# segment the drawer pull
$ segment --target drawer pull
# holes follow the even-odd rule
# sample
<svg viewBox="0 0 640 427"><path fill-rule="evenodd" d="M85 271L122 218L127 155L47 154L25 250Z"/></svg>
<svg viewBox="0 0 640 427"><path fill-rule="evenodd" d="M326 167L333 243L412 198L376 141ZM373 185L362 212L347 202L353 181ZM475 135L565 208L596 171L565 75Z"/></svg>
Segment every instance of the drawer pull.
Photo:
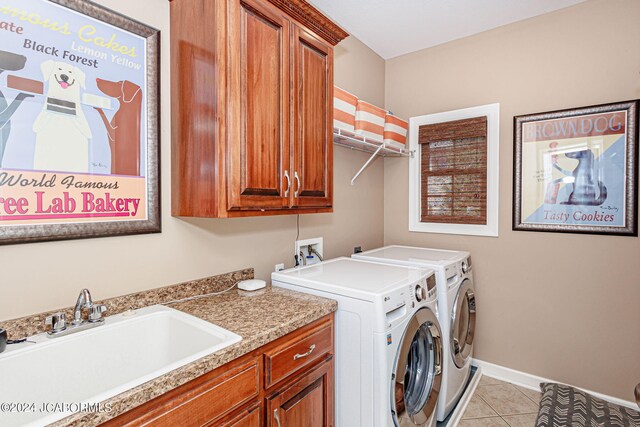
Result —
<svg viewBox="0 0 640 427"><path fill-rule="evenodd" d="M278 409L277 407L274 411L274 417L277 423L277 426L280 427L281 427L281 425L278 413Z"/></svg>
<svg viewBox="0 0 640 427"><path fill-rule="evenodd" d="M294 355L293 359L295 360L306 357L312 354L315 349L316 345L314 344L310 346L308 351L307 352L302 354L298 354Z"/></svg>

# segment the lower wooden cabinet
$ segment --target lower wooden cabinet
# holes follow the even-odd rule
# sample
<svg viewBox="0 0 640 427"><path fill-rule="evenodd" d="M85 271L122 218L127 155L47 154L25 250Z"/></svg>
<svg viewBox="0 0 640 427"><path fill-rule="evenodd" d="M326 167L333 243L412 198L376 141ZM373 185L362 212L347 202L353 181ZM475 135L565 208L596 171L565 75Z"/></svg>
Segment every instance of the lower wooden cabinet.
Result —
<svg viewBox="0 0 640 427"><path fill-rule="evenodd" d="M333 367L333 360L328 360L319 365L290 385L282 389L272 397L267 399L267 416L270 421L270 426L283 427L327 427L333 425L334 413L333 398L334 394Z"/></svg>
<svg viewBox="0 0 640 427"><path fill-rule="evenodd" d="M273 427L328 427L334 425L334 320L331 314L162 395L107 422L102 426L170 426Z"/></svg>
<svg viewBox="0 0 640 427"><path fill-rule="evenodd" d="M262 421L263 408L260 404L256 406L251 406L242 410L239 414L237 414L228 420L224 421L220 423L216 423L210 424L211 426L216 425L223 427L259 427L265 424Z"/></svg>

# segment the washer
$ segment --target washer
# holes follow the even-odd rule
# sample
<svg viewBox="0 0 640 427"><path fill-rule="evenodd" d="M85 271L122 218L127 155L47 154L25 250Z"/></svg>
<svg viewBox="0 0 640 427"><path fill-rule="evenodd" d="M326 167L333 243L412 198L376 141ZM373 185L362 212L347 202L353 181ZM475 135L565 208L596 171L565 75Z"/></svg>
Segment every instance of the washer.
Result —
<svg viewBox="0 0 640 427"><path fill-rule="evenodd" d="M476 308L471 259L469 252L401 246L394 245L352 255L354 259L366 260L400 265L433 268L436 272L438 295L438 307L443 336L444 357L443 362L443 380L437 412L437 421L443 421L457 404L464 391L471 372L471 360L473 352L473 341L475 332Z"/></svg>
<svg viewBox="0 0 640 427"><path fill-rule="evenodd" d="M272 285L337 300L338 306L335 317L336 427L430 427L436 424L436 409L442 378L442 333L437 317L437 290L434 270L362 261L343 257L301 268L272 273Z"/></svg>

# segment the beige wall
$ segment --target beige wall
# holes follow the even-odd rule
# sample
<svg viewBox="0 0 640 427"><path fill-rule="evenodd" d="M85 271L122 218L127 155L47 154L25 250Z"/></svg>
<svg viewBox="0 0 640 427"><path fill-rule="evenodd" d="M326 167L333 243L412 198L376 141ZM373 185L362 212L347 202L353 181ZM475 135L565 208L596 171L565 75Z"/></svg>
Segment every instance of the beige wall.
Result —
<svg viewBox="0 0 640 427"><path fill-rule="evenodd" d="M334 52L334 57L335 63L334 68L335 74L334 81L335 85L344 89L356 95L360 98L381 107L384 107L385 65L385 61L368 47L355 37L348 37L337 46Z"/></svg>
<svg viewBox="0 0 640 427"><path fill-rule="evenodd" d="M592 0L570 8L387 61L386 74L386 107L400 116L408 117L497 102L501 104L500 145L500 238L457 236L408 232L407 193L408 162L402 158L385 160L385 244L398 243L468 250L473 253L479 306L476 355L479 359L630 400L633 388L640 379L640 246L638 238L512 231L513 116L517 115L640 98L640 2L636 0Z"/></svg>
<svg viewBox="0 0 640 427"><path fill-rule="evenodd" d="M267 280L276 263L285 262L288 267L293 266L293 247L296 236L296 219L295 215L246 219L177 219L170 216L170 176L169 39L169 2L165 0L144 0L124 2L119 0L101 0L101 4L162 30L162 200L163 230L162 234L0 246L0 282L3 286L0 301L0 321L73 304L81 287L89 287L96 299L110 297L248 267L256 267L256 276ZM334 214L300 215L300 238L324 236L325 257L333 257L350 254L354 245L377 246L383 242L383 162L375 163L359 180L355 188L349 185L350 179L366 159L366 155L335 147L335 187ZM362 97L382 104L384 99L384 61L355 39L349 39L336 49L336 83Z"/></svg>

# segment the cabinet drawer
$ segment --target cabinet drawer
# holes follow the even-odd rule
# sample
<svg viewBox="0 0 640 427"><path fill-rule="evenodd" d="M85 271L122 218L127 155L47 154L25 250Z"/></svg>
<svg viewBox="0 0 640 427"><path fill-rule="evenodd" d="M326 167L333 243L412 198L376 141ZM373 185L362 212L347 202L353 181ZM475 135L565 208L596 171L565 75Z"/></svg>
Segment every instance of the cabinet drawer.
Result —
<svg viewBox="0 0 640 427"><path fill-rule="evenodd" d="M202 426L220 418L259 396L260 388L259 374L260 370L258 360L254 359L250 362L231 368L222 374L203 381L197 379L192 382L200 382L194 386L190 383L146 404L104 424L110 426L173 426L177 425Z"/></svg>
<svg viewBox="0 0 640 427"><path fill-rule="evenodd" d="M212 427L216 426L221 427L261 427L262 423L261 420L262 410L262 406L259 405L242 410L240 413L221 423L217 422L209 425L208 427Z"/></svg>
<svg viewBox="0 0 640 427"><path fill-rule="evenodd" d="M228 377L220 382L213 380L210 387L204 390L198 391L192 395L190 399L160 418L163 424L170 425L179 425L187 420L191 421L189 425L201 425L231 411L250 399L259 395L259 374L258 363L237 367Z"/></svg>
<svg viewBox="0 0 640 427"><path fill-rule="evenodd" d="M302 368L309 365L324 355L332 350L333 336L333 330L332 323L322 325L321 328L312 330L305 334L296 337L275 348L269 350L265 352L265 385L268 387L287 377Z"/></svg>

